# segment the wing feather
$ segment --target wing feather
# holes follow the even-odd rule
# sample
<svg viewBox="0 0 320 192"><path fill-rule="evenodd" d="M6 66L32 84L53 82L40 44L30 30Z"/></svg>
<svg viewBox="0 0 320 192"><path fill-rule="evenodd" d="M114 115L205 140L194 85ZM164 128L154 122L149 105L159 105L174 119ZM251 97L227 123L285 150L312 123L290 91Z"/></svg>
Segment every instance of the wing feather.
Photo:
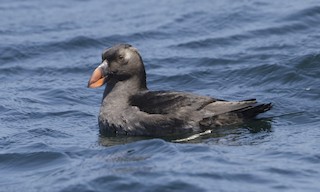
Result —
<svg viewBox="0 0 320 192"><path fill-rule="evenodd" d="M199 110L211 103L217 100L207 96L201 96L193 94L181 92L165 91L144 91L146 92L141 92L135 95L130 98L130 105L138 107L142 111L151 114L169 114L174 113L183 108L187 107L193 110Z"/></svg>

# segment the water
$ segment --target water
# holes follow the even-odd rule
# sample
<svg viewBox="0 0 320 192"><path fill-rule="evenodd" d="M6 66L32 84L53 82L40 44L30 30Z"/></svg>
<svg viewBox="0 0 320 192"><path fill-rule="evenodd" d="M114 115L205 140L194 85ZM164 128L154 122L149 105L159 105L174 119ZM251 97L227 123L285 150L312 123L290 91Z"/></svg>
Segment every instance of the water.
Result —
<svg viewBox="0 0 320 192"><path fill-rule="evenodd" d="M0 130L0 191L194 191L319 191L320 165L319 139L320 135L320 87L319 83L320 73L320 2L315 0L295 1L270 1L266 0L238 1L141 1L117 0L103 1L95 0L45 1L2 0L0 6ZM148 87L155 90L181 90L231 100L256 98L260 101L274 103L274 109L249 124L217 129L208 134L199 136L187 141L174 142L167 138L117 137L107 138L99 135L97 117L103 89L87 89L86 85L92 71L100 61L102 49L121 42L129 43L138 48L144 59L148 76Z"/></svg>

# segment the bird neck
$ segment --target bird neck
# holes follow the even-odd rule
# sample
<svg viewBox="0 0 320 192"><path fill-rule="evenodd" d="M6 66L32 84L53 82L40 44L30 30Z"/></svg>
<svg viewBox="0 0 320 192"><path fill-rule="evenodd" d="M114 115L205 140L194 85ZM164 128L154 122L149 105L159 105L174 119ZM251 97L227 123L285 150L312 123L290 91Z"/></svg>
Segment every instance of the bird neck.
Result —
<svg viewBox="0 0 320 192"><path fill-rule="evenodd" d="M103 103L105 99L106 100L110 101L111 100L115 101L116 100L122 100L123 102L127 101L130 97L140 91L148 90L147 89L145 76L139 75L136 76L133 76L128 79L120 81L116 79L111 79L107 84L104 92L103 99Z"/></svg>

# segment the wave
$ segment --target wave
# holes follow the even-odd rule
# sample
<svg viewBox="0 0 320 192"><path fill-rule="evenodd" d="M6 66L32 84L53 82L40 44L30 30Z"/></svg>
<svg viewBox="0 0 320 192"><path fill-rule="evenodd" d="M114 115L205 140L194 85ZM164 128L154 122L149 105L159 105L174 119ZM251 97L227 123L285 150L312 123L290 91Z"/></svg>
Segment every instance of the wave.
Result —
<svg viewBox="0 0 320 192"><path fill-rule="evenodd" d="M225 36L217 37L210 37L202 38L181 43L169 46L169 47L176 48L200 49L211 48L215 48L221 46L225 47L228 46L233 46L241 42L252 40L252 39L263 38L274 35L280 36L283 35L287 35L291 33L294 33L306 30L310 27L304 23L294 23L292 24L282 24L278 26L264 28L260 29L256 29L242 32L239 34L233 34Z"/></svg>
<svg viewBox="0 0 320 192"><path fill-rule="evenodd" d="M280 20L283 21L295 21L293 22L299 21L304 22L308 24L314 23L312 24L317 24L320 18L320 7L319 5L315 5L317 6L308 7L301 10L296 11L295 13L291 13Z"/></svg>
<svg viewBox="0 0 320 192"><path fill-rule="evenodd" d="M8 63L20 61L20 62L26 59L36 58L36 57L48 55L52 53L61 52L69 52L70 50L75 51L92 48L101 50L105 48L119 43L123 43L146 39L148 38L161 39L167 38L167 34L165 33L154 31L150 31L146 31L138 32L130 34L118 35L112 35L105 37L98 37L78 36L67 39L63 41L54 41L42 43L35 44L15 45L9 45L1 46L0 49L1 55L0 60L3 64Z"/></svg>
<svg viewBox="0 0 320 192"><path fill-rule="evenodd" d="M21 153L12 153L0 154L0 159L1 169L6 171L7 173L12 171L14 172L19 171L28 171L32 172L35 170L49 170L53 168L54 167L58 167L67 162L67 158L66 155L60 152L56 152L50 151L52 152L43 152Z"/></svg>

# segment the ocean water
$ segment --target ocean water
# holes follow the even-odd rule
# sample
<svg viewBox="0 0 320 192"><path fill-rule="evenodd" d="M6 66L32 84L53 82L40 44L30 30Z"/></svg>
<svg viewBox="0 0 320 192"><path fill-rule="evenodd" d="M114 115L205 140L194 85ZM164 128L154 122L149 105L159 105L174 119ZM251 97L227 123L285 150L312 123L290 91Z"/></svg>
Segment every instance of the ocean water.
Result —
<svg viewBox="0 0 320 192"><path fill-rule="evenodd" d="M66 192L71 191L272 191L320 191L320 161L320 2L316 0L283 0L239 0L194 1L190 0L163 1L95 0L43 1L1 0L0 9L0 191L42 191ZM129 43L138 48L146 64L148 87L153 90L180 90L230 100L257 98L260 102L273 102L274 108L248 124L218 128L209 134L199 135L187 140L173 141L167 138L123 137L105 137L99 134L97 119L103 89L87 89L86 85L92 71L100 62L102 50L118 43Z"/></svg>

